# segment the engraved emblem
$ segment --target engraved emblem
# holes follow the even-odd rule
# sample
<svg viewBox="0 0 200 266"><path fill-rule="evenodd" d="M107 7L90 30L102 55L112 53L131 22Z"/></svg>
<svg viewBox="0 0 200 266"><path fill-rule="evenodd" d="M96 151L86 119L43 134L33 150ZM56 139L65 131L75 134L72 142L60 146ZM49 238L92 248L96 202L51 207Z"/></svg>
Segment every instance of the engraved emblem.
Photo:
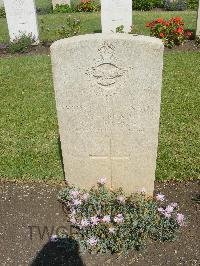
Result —
<svg viewBox="0 0 200 266"><path fill-rule="evenodd" d="M123 74L127 71L117 66L113 63L114 51L114 46L110 44L105 42L98 50L99 56L98 63L97 61L96 66L92 67L93 68L89 70L90 76L94 77L97 83L98 84L102 86L107 87L112 85L116 83L119 77L123 76Z"/></svg>
<svg viewBox="0 0 200 266"><path fill-rule="evenodd" d="M113 84L116 83L118 77L122 76L124 72L124 71L119 68L113 64L109 63L105 63L98 65L99 66L93 68L93 75L96 79L98 84L104 86L108 86Z"/></svg>

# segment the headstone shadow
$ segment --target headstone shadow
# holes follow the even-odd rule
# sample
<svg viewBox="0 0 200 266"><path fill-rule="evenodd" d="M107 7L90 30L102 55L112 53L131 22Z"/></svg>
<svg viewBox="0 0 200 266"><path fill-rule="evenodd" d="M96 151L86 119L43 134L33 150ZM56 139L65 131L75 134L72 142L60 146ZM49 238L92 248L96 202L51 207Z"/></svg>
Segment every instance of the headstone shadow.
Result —
<svg viewBox="0 0 200 266"><path fill-rule="evenodd" d="M59 241L53 242L49 242L44 245L30 265L33 266L49 266L53 265L58 266L84 266L84 265L81 258L79 254L79 249L78 244L74 240L72 244L73 246L73 250L71 249L67 249L67 247L61 246L60 242Z"/></svg>

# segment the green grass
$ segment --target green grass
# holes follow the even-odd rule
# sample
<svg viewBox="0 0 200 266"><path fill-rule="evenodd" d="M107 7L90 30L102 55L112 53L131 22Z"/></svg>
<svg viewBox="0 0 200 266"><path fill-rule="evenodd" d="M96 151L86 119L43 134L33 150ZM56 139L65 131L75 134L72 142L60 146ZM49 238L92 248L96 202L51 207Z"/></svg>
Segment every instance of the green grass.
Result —
<svg viewBox="0 0 200 266"><path fill-rule="evenodd" d="M26 178L41 179L45 178L54 179L58 179L62 177L62 172L58 147L58 140L56 115L52 82L50 59L48 56L39 56L37 57L17 57L9 59L2 59L0 65L0 74L2 83L1 90L1 106L0 115L1 119L0 140L0 154L1 159L0 176L7 178Z"/></svg>
<svg viewBox="0 0 200 266"><path fill-rule="evenodd" d="M179 16L183 17L187 27L192 29L196 29L196 11L171 12L143 12L133 11L133 15L134 33L149 35L149 29L145 26L147 22L159 17L166 18L174 17ZM55 33L55 29L63 25L65 19L68 14L50 14L46 15L42 15L38 16L38 20L40 27L40 40L55 40L59 37ZM76 18L80 18L82 27L81 30L81 34L99 32L101 31L100 13L92 13L94 14L86 13L78 13L74 14L71 14L71 16ZM8 31L6 21L6 19L0 19L0 42L8 42L9 38L8 35ZM43 19L45 23L45 28L50 28L50 32L42 32L41 27L41 19ZM42 5L42 1L41 1L40 5Z"/></svg>
<svg viewBox="0 0 200 266"><path fill-rule="evenodd" d="M0 177L10 179L35 179L62 180L63 176L59 151L57 123L50 60L48 56L45 55L41 56L30 56L16 57L5 59L1 59L0 64L1 87L0 90L1 101L0 118L0 155L1 159L0 172ZM200 110L199 105L200 63L200 53L192 52L169 53L164 56L164 69L161 114L161 120L156 179L175 179L197 178L199 174L199 116Z"/></svg>

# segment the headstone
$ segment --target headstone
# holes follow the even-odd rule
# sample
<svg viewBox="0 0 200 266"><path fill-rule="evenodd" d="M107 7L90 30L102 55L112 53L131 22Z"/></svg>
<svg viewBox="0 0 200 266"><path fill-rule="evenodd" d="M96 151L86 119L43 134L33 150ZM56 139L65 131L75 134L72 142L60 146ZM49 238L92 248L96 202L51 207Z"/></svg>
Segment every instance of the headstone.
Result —
<svg viewBox="0 0 200 266"><path fill-rule="evenodd" d="M55 6L58 5L66 5L66 4L70 6L70 0L52 0L53 8L57 7Z"/></svg>
<svg viewBox="0 0 200 266"><path fill-rule="evenodd" d="M200 37L200 0L199 1L198 10L197 21L196 32L196 36L199 37Z"/></svg>
<svg viewBox="0 0 200 266"><path fill-rule="evenodd" d="M122 26L123 24L124 28L123 31L127 33L131 31L132 23L132 0L101 0L101 17L102 33L114 33L116 32L116 28Z"/></svg>
<svg viewBox="0 0 200 266"><path fill-rule="evenodd" d="M131 193L140 190L145 187L148 193L153 194L158 140L163 60L163 46L162 41L156 38L144 36L137 36L120 34L97 34L74 37L57 41L51 47L51 52L55 92L61 144L66 180L79 187L88 189L97 183L98 177L106 177L108 185L114 188L121 187L127 192Z"/></svg>
<svg viewBox="0 0 200 266"><path fill-rule="evenodd" d="M32 36L37 42L39 37L38 32L36 13L34 0L4 0L4 4L5 8L8 27L9 31L10 39L12 41L17 38L24 34L29 35L27 34L32 34Z"/></svg>

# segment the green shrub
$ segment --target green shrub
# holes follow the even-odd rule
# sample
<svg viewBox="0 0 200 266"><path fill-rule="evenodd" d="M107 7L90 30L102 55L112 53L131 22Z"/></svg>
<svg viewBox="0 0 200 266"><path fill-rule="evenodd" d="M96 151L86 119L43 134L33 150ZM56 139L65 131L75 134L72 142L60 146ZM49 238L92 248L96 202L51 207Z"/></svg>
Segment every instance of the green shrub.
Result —
<svg viewBox="0 0 200 266"><path fill-rule="evenodd" d="M161 18L158 18L158 19L146 24L146 26L150 28L150 35L161 39L166 47L171 48L175 46L175 45L179 45L183 44L186 39L188 39L192 38L193 34L193 33L190 29L185 30L184 28L185 24L182 18L180 17L175 17L177 18L172 18L168 20L165 20Z"/></svg>
<svg viewBox="0 0 200 266"><path fill-rule="evenodd" d="M132 1L133 5L133 10L139 10L143 11L150 10L154 8L162 8L164 5L164 1L162 0L134 0Z"/></svg>
<svg viewBox="0 0 200 266"><path fill-rule="evenodd" d="M130 250L134 249L139 250L144 246L148 239L153 239L163 241L174 239L179 228L185 224L185 219L183 214L179 213L179 208L177 203L172 203L165 206L165 196L161 194L157 194L155 198L147 195L144 191L139 193L126 196L121 188L115 191L105 187L105 178L100 178L97 188L93 187L89 192L72 187L68 187L60 192L59 199L67 211L69 219L75 231L71 237L78 242L81 251L88 251L94 253L117 253L122 252L126 253ZM64 239L62 234L61 238Z"/></svg>
<svg viewBox="0 0 200 266"><path fill-rule="evenodd" d="M22 53L26 52L30 50L32 45L35 41L32 35L30 34L26 35L28 34L23 33L20 37L16 38L16 39L9 43L8 48L8 52L13 53Z"/></svg>
<svg viewBox="0 0 200 266"><path fill-rule="evenodd" d="M41 15L44 14L48 14L52 13L53 9L52 2L52 0L35 0L36 8L36 9L37 14Z"/></svg>
<svg viewBox="0 0 200 266"><path fill-rule="evenodd" d="M76 7L76 11L79 12L95 12L100 10L100 6L96 1L92 0L81 0L81 1Z"/></svg>
<svg viewBox="0 0 200 266"><path fill-rule="evenodd" d="M79 34L81 25L81 23L80 19L74 18L69 15L63 20L63 25L58 26L57 28L53 28L45 27L45 23L44 19L41 19L40 23L41 27L41 31L44 33L47 33L52 31L54 36L58 36L57 39L59 39L71 37ZM52 41L50 40L45 40L48 41Z"/></svg>
<svg viewBox="0 0 200 266"><path fill-rule="evenodd" d="M182 11L187 9L187 1L185 0L165 0L164 7L166 10L171 11Z"/></svg>
<svg viewBox="0 0 200 266"><path fill-rule="evenodd" d="M63 4L59 5L57 4L54 9L53 12L54 14L61 13L72 13L73 12L73 8L72 8L67 4Z"/></svg>
<svg viewBox="0 0 200 266"><path fill-rule="evenodd" d="M0 7L0 18L5 18L6 16L5 8L4 7Z"/></svg>
<svg viewBox="0 0 200 266"><path fill-rule="evenodd" d="M187 5L188 9L191 9L196 10L198 7L198 0L188 0Z"/></svg>

